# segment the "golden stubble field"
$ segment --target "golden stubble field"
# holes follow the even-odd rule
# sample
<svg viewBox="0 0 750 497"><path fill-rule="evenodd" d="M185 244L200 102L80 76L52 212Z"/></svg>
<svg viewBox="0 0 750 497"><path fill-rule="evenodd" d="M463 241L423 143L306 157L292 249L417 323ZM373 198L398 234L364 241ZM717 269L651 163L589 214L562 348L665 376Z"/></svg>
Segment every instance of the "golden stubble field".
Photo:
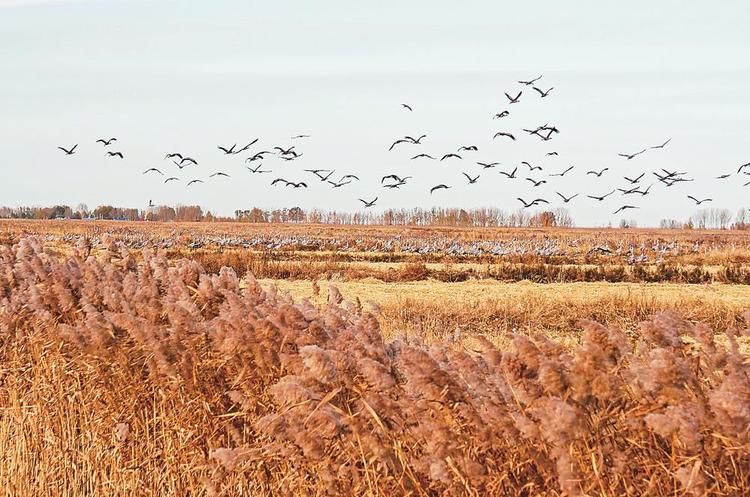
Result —
<svg viewBox="0 0 750 497"><path fill-rule="evenodd" d="M452 495L746 495L750 490L750 322L747 276L750 240L744 233L592 230L457 230L288 226L55 222L0 222L0 496L175 495Z"/></svg>

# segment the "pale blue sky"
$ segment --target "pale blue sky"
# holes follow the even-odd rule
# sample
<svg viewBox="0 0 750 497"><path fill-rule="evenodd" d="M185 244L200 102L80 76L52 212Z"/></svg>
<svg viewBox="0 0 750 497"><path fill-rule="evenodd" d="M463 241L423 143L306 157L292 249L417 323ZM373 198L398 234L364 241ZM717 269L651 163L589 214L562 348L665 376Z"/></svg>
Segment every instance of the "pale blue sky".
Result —
<svg viewBox="0 0 750 497"><path fill-rule="evenodd" d="M667 189L657 183L646 198L612 196L603 204L579 197L567 206L580 226L619 221L611 213L624 202L642 207L626 216L650 225L665 217L685 218L695 210L685 195L715 197L712 207L750 208L750 175L722 182L711 179L750 160L750 34L750 5L745 1L702 2L692 1L461 2L239 1L190 2L0 0L0 152L3 158L0 205L103 203L142 207L151 199L158 203L196 203L223 214L250 207L300 206L353 211L361 208L357 198L380 196L379 207L445 206L518 208L516 197L542 196L558 204L555 192L601 194L625 184L621 176L649 172L662 167L689 172L697 181ZM290 144L289 136L304 133L314 136L295 145L305 156L291 163L269 158L264 164L274 175L252 175L244 169L243 156L224 157L215 147L260 138L262 148ZM495 170L482 171L475 161L500 161L508 171L524 160L544 166L544 175L576 165L571 173L534 190L526 180L508 181ZM175 176L207 179L204 185L162 184L163 178L141 175L147 167L161 167L169 176L179 171L162 157L173 150L198 158L200 165ZM333 191L301 170L306 168L328 168L359 175L363 181ZM544 101L527 88L518 105L509 106L502 92L516 93L518 80L542 74L541 87L556 87ZM463 145L477 145L480 150L454 162L409 161L419 151L441 156ZM550 122L563 131L550 142L541 142L519 130ZM407 186L395 191L380 189L380 176L392 173L416 177ZM395 137L427 133L422 146L386 151ZM310 182L308 191L269 187L269 183L276 175ZM106 159L96 138L113 136L120 139L112 149L126 153L125 160ZM627 161L616 156L662 142L671 136L668 147ZM514 131L519 141L491 140L495 131ZM77 155L66 157L55 147L80 143ZM611 168L599 181L585 175L586 169ZM429 196L429 186L443 182L454 188ZM477 184L468 186L460 172L483 175ZM215 171L227 171L233 179L205 178ZM508 108L511 116L492 121L492 114ZM400 108L401 101L413 105L413 114ZM554 149L559 157L544 156Z"/></svg>

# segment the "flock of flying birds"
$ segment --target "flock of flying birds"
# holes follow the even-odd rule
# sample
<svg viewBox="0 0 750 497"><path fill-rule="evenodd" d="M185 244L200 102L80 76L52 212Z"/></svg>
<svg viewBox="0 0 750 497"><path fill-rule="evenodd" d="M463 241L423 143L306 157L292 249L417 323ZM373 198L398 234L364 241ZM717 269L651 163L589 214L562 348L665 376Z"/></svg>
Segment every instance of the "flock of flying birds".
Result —
<svg viewBox="0 0 750 497"><path fill-rule="evenodd" d="M601 202L618 192L624 197L641 198L650 194L654 183L643 185L650 178L668 187L695 181L687 173L676 170L660 169L649 174L645 172L623 176L624 186L613 188L605 194L585 194L588 199ZM271 156L286 161L295 161L304 155L297 151L295 146L276 146L268 150L250 151L259 142L257 138L244 145L216 146L218 150L225 156L247 155L245 168L252 174L271 174L272 170L263 168L263 161ZM560 172L544 174L544 167L523 161L511 170L499 170L499 174L510 180L522 180L537 188L556 177L563 177L574 169L573 164ZM334 188L341 188L361 179L356 175L350 174L336 175L335 170L323 169L303 169L317 180ZM525 91L534 92L542 99L547 98L555 88L542 89L537 83L542 79L541 75L533 79L517 81L521 88L515 95L504 92L508 107L520 103ZM409 160L455 161L464 159L467 155L480 151L476 145L462 145L455 152L433 155L424 152L413 155ZM560 131L556 126L546 123L532 128L522 128L521 132L545 142L551 141ZM169 160L180 172L187 167L199 166L199 162L194 158L179 152L172 152L165 155L164 160ZM395 140L388 148L388 152L405 147L421 146L427 135L423 134L416 137L404 136ZM388 174L381 177L380 187L393 190L403 186L414 177ZM634 153L617 153L622 160L631 161L650 151L662 150L671 142L671 137L660 144L647 147ZM124 152L109 150L118 139L113 137L108 139L101 138L95 141L106 149L106 157L124 159ZM141 174L166 177L163 183L180 182L183 178L165 174L165 167L150 167ZM295 189L308 187L308 181L291 181L279 176L270 182L271 186L283 185ZM734 176L750 176L750 162L740 165L736 172L718 175L715 180L727 180ZM547 199L539 197L526 199L517 197L524 209L550 203ZM493 136L493 140L500 139L516 142L516 133L508 131L497 131ZM461 172L468 185L476 185L482 174ZM566 194L555 190L562 203L567 204L582 194ZM602 178L609 170L608 166L598 170L587 170L584 175ZM476 161L482 171L496 169L501 163ZM612 214L640 208L632 203L623 202ZM441 190L448 190L453 186L440 182L429 189L430 195ZM699 198L692 195L685 196L697 205L713 201L713 198ZM374 207L379 198L376 194L371 200L357 199L367 208ZM492 115L492 120L502 120L512 113L506 109ZM68 156L76 154L77 144L69 148L57 147ZM213 178L230 177L227 172L219 171L209 175L207 179ZM186 181L187 186L204 183L204 179L197 178ZM400 107L409 112L414 112L412 106L403 102ZM290 138L296 142L311 136L302 134ZM559 156L557 151L548 151L545 156ZM524 168L523 173L519 171L519 167ZM750 180L742 185L750 185Z"/></svg>

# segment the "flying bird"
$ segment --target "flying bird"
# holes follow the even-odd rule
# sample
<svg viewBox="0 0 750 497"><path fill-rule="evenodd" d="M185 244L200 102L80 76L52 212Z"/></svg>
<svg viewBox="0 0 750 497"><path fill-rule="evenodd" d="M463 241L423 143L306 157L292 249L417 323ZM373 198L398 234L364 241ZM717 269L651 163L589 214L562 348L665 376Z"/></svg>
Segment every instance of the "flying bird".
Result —
<svg viewBox="0 0 750 497"><path fill-rule="evenodd" d="M461 146L457 151L457 152L468 151L478 151L478 148L479 147L471 145L473 146Z"/></svg>
<svg viewBox="0 0 750 497"><path fill-rule="evenodd" d="M117 141L117 138L114 138L114 137L107 140L105 139L100 139L96 140L96 143L102 143L104 147L108 146L115 141Z"/></svg>
<svg viewBox="0 0 750 497"><path fill-rule="evenodd" d="M256 138L246 145L240 149L237 150L232 153L236 155L250 148L253 144L257 143L259 139L257 138ZM270 152L265 152L268 153L272 153Z"/></svg>
<svg viewBox="0 0 750 497"><path fill-rule="evenodd" d="M557 156L559 155L558 152L554 151L552 152L550 152L546 153L546 156Z"/></svg>
<svg viewBox="0 0 750 497"><path fill-rule="evenodd" d="M427 135L425 134L423 134L417 138L414 138L410 136L404 136L404 138L410 141L414 144L421 144L421 140L427 137Z"/></svg>
<svg viewBox="0 0 750 497"><path fill-rule="evenodd" d="M538 181L531 178L525 178L526 180L531 182L532 184L533 182L534 187L538 187L544 184L548 182L545 180L538 180Z"/></svg>
<svg viewBox="0 0 750 497"><path fill-rule="evenodd" d="M306 134L300 134L302 135L298 135L291 137L291 139L295 139L308 138L311 136Z"/></svg>
<svg viewBox="0 0 750 497"><path fill-rule="evenodd" d="M343 176L342 177L340 181L344 181L348 179L354 179L358 181L361 179L356 176L357 175L348 174Z"/></svg>
<svg viewBox="0 0 750 497"><path fill-rule="evenodd" d="M304 182L298 182L298 183L287 181L286 184L286 186L291 186L296 189L301 188L306 188L309 186Z"/></svg>
<svg viewBox="0 0 750 497"><path fill-rule="evenodd" d="M268 170L260 170L261 166L262 168L262 163L260 164L254 168L247 166L246 167L250 172L255 173L269 173L273 171Z"/></svg>
<svg viewBox="0 0 750 497"><path fill-rule="evenodd" d="M203 180L198 179L194 179L187 183L187 186L189 186L195 183L204 183Z"/></svg>
<svg viewBox="0 0 750 497"><path fill-rule="evenodd" d="M473 178L469 175L467 173L463 172L462 174L466 177L469 182L469 184L475 184L479 178L480 176L481 175L477 175L477 176Z"/></svg>
<svg viewBox="0 0 750 497"><path fill-rule="evenodd" d="M529 168L530 172L536 170L543 170L541 166L532 166L529 162L525 161L520 162L522 163L520 164L525 165Z"/></svg>
<svg viewBox="0 0 750 497"><path fill-rule="evenodd" d="M587 195L588 198L594 199L599 201L603 201L605 199L609 196L615 193L616 190L612 190L611 192L606 194L602 196L597 196Z"/></svg>
<svg viewBox="0 0 750 497"><path fill-rule="evenodd" d="M649 147L652 149L663 149L671 140L671 138L670 138L660 145Z"/></svg>
<svg viewBox="0 0 750 497"><path fill-rule="evenodd" d="M373 207L378 199L378 197L375 197L373 200L369 201L367 201L363 199L359 199L364 205L365 208Z"/></svg>
<svg viewBox="0 0 750 497"><path fill-rule="evenodd" d="M612 214L615 215L619 213L620 212L630 209L637 209L640 207L629 205L623 205Z"/></svg>
<svg viewBox="0 0 750 497"><path fill-rule="evenodd" d="M592 170L587 172L586 174L589 175L589 174L596 175L597 178L601 177L603 173L607 171L609 168L606 167L599 171Z"/></svg>
<svg viewBox="0 0 750 497"><path fill-rule="evenodd" d="M397 182L403 184L405 184L406 180L412 178L412 176L407 176L402 178L395 174L392 174L384 176L381 179L381 184L383 184L386 179L392 179Z"/></svg>
<svg viewBox="0 0 750 497"><path fill-rule="evenodd" d="M118 157L121 159L125 158L121 152L115 152L109 151L105 154L109 157Z"/></svg>
<svg viewBox="0 0 750 497"><path fill-rule="evenodd" d="M750 167L750 162L747 163L742 165L741 165L737 171L737 173L741 173L744 168Z"/></svg>
<svg viewBox="0 0 750 497"><path fill-rule="evenodd" d="M73 155L78 145L79 144L77 144L72 147L73 148L67 149L63 147L56 147L61 150L67 155Z"/></svg>
<svg viewBox="0 0 750 497"><path fill-rule="evenodd" d="M176 157L180 159L184 158L183 157L180 153L170 153L166 155L164 159L172 159Z"/></svg>
<svg viewBox="0 0 750 497"><path fill-rule="evenodd" d="M705 202L710 202L714 200L710 198L700 199L702 200L700 200L691 195L687 195L687 198L692 200L694 201L696 205L700 205Z"/></svg>
<svg viewBox="0 0 750 497"><path fill-rule="evenodd" d="M179 181L179 178L175 177L169 177L171 178L167 178L164 182L165 184L171 181Z"/></svg>
<svg viewBox="0 0 750 497"><path fill-rule="evenodd" d="M182 157L180 161L180 165L184 164L186 162L191 163L195 165L199 164L198 163L196 160L190 157Z"/></svg>
<svg viewBox="0 0 750 497"><path fill-rule="evenodd" d="M477 162L477 164L482 166L482 167L486 169L495 167L496 166L501 164L498 162L487 163L481 162Z"/></svg>
<svg viewBox="0 0 750 497"><path fill-rule="evenodd" d="M647 150L645 149L642 150L636 153L630 154L623 154L621 153L617 155L623 157L624 157L628 160L632 160L635 157L639 155L644 153Z"/></svg>
<svg viewBox="0 0 750 497"><path fill-rule="evenodd" d="M628 177L622 177L626 180L632 184L637 184L640 180L646 174L644 173L643 173L637 177L633 179L632 179Z"/></svg>
<svg viewBox="0 0 750 497"><path fill-rule="evenodd" d="M346 181L334 182L329 180L328 183L332 185L333 188L338 188L346 185L352 182L350 181Z"/></svg>
<svg viewBox="0 0 750 497"><path fill-rule="evenodd" d="M524 206L524 208L528 208L537 205L540 203L550 204L547 200L540 198L535 199L531 202L527 202L523 199L519 197L516 199L519 200Z"/></svg>
<svg viewBox="0 0 750 497"><path fill-rule="evenodd" d="M725 179L731 177L731 174L723 174L721 175L716 177L715 179Z"/></svg>
<svg viewBox="0 0 750 497"><path fill-rule="evenodd" d="M413 111L413 108L409 105L405 103L403 103L400 105L404 108L410 110L408 111Z"/></svg>
<svg viewBox="0 0 750 497"><path fill-rule="evenodd" d="M562 177L567 173L573 169L574 169L574 166L570 166L570 167L563 171L564 172L553 174L551 174L548 176L555 177L557 176Z"/></svg>
<svg viewBox="0 0 750 497"><path fill-rule="evenodd" d="M550 92L555 88L553 87L549 88L548 90L544 91L540 89L535 86L531 87L540 94L541 98L544 98L548 96Z"/></svg>
<svg viewBox="0 0 750 497"><path fill-rule="evenodd" d="M528 86L532 86L535 82L541 79L543 75L538 76L538 77L527 81L519 80L518 83Z"/></svg>
<svg viewBox="0 0 750 497"><path fill-rule="evenodd" d="M229 148L226 148L222 146L217 146L217 148L224 152L225 156L226 155L234 154L234 151L237 145L236 143Z"/></svg>
<svg viewBox="0 0 750 497"><path fill-rule="evenodd" d="M435 186L430 189L430 193L431 195L434 191L442 189L447 189L452 188L449 186L444 184L440 184Z"/></svg>
<svg viewBox="0 0 750 497"><path fill-rule="evenodd" d="M522 90L521 92L520 90L516 97L512 97L507 93L505 93L505 95L508 99L509 100L509 104L514 104L519 102L522 94Z"/></svg>
<svg viewBox="0 0 750 497"><path fill-rule="evenodd" d="M577 193L570 197L566 197L566 196L558 192L555 192L557 195L561 197L564 203L568 203L569 202L578 196L579 194Z"/></svg>
<svg viewBox="0 0 750 497"><path fill-rule="evenodd" d="M272 186L277 185L275 184L280 183L282 182L286 184L288 181L282 178L275 178L271 183Z"/></svg>
<svg viewBox="0 0 750 497"><path fill-rule="evenodd" d="M510 179L514 179L516 178L516 174L518 167L515 167L513 171L510 173L508 173L504 171L500 171L500 174L502 174L506 176L506 177Z"/></svg>
<svg viewBox="0 0 750 497"><path fill-rule="evenodd" d="M411 160L414 160L420 158L426 158L430 159L435 160L436 158L428 154L423 153L421 154L416 155L413 157L411 157Z"/></svg>
<svg viewBox="0 0 750 497"><path fill-rule="evenodd" d="M154 167L153 167L144 171L142 174L146 174L150 172L156 172L160 174L161 175L163 175L163 173L158 169Z"/></svg>
<svg viewBox="0 0 750 497"><path fill-rule="evenodd" d="M508 116L510 114L509 111L505 110L503 112L497 113L493 116L493 119L503 118Z"/></svg>
<svg viewBox="0 0 750 497"><path fill-rule="evenodd" d="M493 139L498 138L496 137L502 136L507 137L514 141L516 141L516 139L514 135L510 133L506 132L497 132L493 137Z"/></svg>
<svg viewBox="0 0 750 497"><path fill-rule="evenodd" d="M444 160L448 158L456 158L461 159L463 158L459 155L454 153L448 153L450 154L445 154L440 160L440 161Z"/></svg>
<svg viewBox="0 0 750 497"><path fill-rule="evenodd" d="M213 177L220 176L229 177L231 176L226 173L222 172L217 172L212 174L208 177Z"/></svg>

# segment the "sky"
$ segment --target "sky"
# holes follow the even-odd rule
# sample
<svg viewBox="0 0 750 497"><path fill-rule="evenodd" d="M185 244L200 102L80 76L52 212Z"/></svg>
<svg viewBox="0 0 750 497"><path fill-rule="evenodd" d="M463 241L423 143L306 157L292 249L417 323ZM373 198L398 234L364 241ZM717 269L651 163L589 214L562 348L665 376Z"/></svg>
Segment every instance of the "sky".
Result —
<svg viewBox="0 0 750 497"><path fill-rule="evenodd" d="M750 207L750 176L713 179L750 161L750 34L750 7L745 0L710 2L665 0L538 2L416 0L411 2L281 1L0 0L0 152L1 156L0 205L103 204L142 208L149 204L198 204L217 214L231 215L236 209L298 207L353 212L364 208L359 199L379 198L374 209L422 207L496 207L512 211L521 207L517 198L546 198L554 208L562 205L555 192L581 195L566 205L579 226L615 224L624 217L645 226L666 218L686 219L697 209L687 195L715 200L702 206L737 210ZM291 163L269 156L261 168L269 174L252 174L244 168L247 154L224 156L216 146L243 145L259 137L253 151L292 145L303 156ZM654 182L650 196L614 194L601 203L584 197L628 186L623 177L644 173L643 188ZM334 190L303 169L334 169L335 175L356 174L361 180ZM665 188L651 173L662 168L687 172L694 181ZM409 160L419 152L440 156L474 144L478 152L461 152L463 160ZM554 124L561 132L544 142L520 129ZM163 155L177 151L197 159L200 164L179 170ZM546 99L516 81L541 75L540 88L555 88ZM414 176L399 190L381 188L382 175ZM277 177L309 183L307 190L269 185ZM388 151L395 138L427 134L421 145L402 144ZM663 150L650 150L630 161L618 156L665 142L672 140ZM498 173L518 166L520 179L509 180ZM612 212L625 203L640 207L622 216ZM492 139L497 130L512 132L518 140ZM510 105L504 94L522 91L520 103ZM75 155L66 156L56 147L79 144ZM107 149L94 140L111 137L119 140ZM501 162L499 168L483 170L476 162ZM125 159L106 158L105 150L122 151ZM430 188L440 182L452 188L429 194ZM545 168L531 174L521 160ZM608 167L601 179L584 173ZM536 189L525 177L548 180ZM462 172L482 177L470 186ZM562 178L547 175L576 166ZM510 116L492 120L493 114L509 109ZM141 173L152 166L167 174ZM311 134L309 139L290 140L297 134ZM167 176L178 176L180 181L162 183ZM221 170L232 177L208 177ZM193 178L206 183L185 186Z"/></svg>

